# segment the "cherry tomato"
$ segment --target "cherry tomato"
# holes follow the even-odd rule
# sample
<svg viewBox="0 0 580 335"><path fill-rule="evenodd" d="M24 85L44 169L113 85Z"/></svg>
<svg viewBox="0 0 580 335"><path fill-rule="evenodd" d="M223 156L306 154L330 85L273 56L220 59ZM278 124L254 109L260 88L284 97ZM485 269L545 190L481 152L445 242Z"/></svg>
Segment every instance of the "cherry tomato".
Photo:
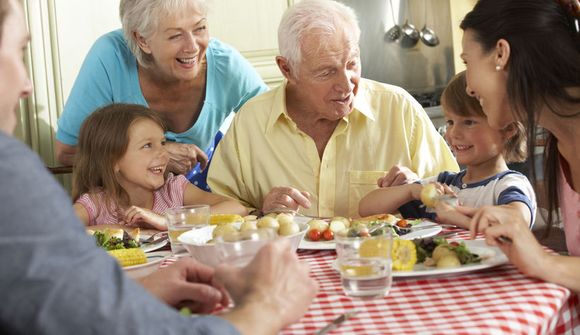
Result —
<svg viewBox="0 0 580 335"><path fill-rule="evenodd" d="M322 232L320 230L316 229L312 229L308 231L307 235L309 240L314 241L318 241L320 240L322 236Z"/></svg>
<svg viewBox="0 0 580 335"><path fill-rule="evenodd" d="M454 241L450 242L449 241L449 245L450 245L454 247L456 247L460 245L458 242Z"/></svg>
<svg viewBox="0 0 580 335"><path fill-rule="evenodd" d="M399 227L403 227L402 228L409 226L409 224L406 219L402 219L400 220L395 224Z"/></svg>
<svg viewBox="0 0 580 335"><path fill-rule="evenodd" d="M328 229L322 233L324 239L328 241L333 240L334 238L334 232L332 230Z"/></svg>

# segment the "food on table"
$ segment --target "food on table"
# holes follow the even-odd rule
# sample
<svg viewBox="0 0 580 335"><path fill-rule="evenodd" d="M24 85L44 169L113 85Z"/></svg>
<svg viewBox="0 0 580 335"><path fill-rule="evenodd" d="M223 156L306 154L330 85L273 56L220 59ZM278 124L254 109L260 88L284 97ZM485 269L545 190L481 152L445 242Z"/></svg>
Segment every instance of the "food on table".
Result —
<svg viewBox="0 0 580 335"><path fill-rule="evenodd" d="M326 229L322 234L323 238L328 241L333 240L334 238L334 232L330 229Z"/></svg>
<svg viewBox="0 0 580 335"><path fill-rule="evenodd" d="M392 265L394 271L411 271L417 262L416 247L413 241L409 240L393 239L392 256Z"/></svg>
<svg viewBox="0 0 580 335"><path fill-rule="evenodd" d="M330 230L335 233L338 233L342 231L347 229L350 225L350 223L349 222L348 227L343 220L331 220L330 224L329 225L329 230Z"/></svg>
<svg viewBox="0 0 580 335"><path fill-rule="evenodd" d="M227 223L243 222L244 218L242 216L235 214L211 214L210 217L210 224L214 225L229 224Z"/></svg>
<svg viewBox="0 0 580 335"><path fill-rule="evenodd" d="M276 218L280 225L281 226L288 223L293 223L294 221L294 217L292 214L286 213L281 213L277 215Z"/></svg>
<svg viewBox="0 0 580 335"><path fill-rule="evenodd" d="M95 238L96 244L106 250L111 250L133 248L137 248L140 246L138 241L132 237L125 231L122 229L112 229L94 230L90 229L86 232L91 235ZM136 235L139 236L139 231L137 227L137 230L133 230Z"/></svg>
<svg viewBox="0 0 580 335"><path fill-rule="evenodd" d="M269 228L273 229L277 231L280 227L280 224L276 218L272 216L265 216L257 220L257 227L260 228Z"/></svg>
<svg viewBox="0 0 580 335"><path fill-rule="evenodd" d="M280 224L280 227L278 231L278 234L282 236L287 236L295 234L299 232L300 230L300 226L299 228L298 224L293 221L293 218L289 219L291 220Z"/></svg>
<svg viewBox="0 0 580 335"><path fill-rule="evenodd" d="M323 220L319 219L313 219L308 222L309 228L310 229L315 229L321 231L321 232L326 230L329 226L329 223Z"/></svg>
<svg viewBox="0 0 580 335"><path fill-rule="evenodd" d="M214 238L214 239L219 236L223 236L230 233L237 232L238 230L234 225L233 223L226 223L228 224L224 224L218 225L216 226L212 233L212 238Z"/></svg>
<svg viewBox="0 0 580 335"><path fill-rule="evenodd" d="M240 231L244 232L242 231L254 230L258 229L256 221L244 221L240 226Z"/></svg>
<svg viewBox="0 0 580 335"><path fill-rule="evenodd" d="M419 239L414 241L417 248L417 252L418 262L422 263L427 266L436 266L440 268L458 267L462 265L476 263L481 263L481 258L476 254L470 252L463 242L449 242L443 238L428 238L424 239Z"/></svg>
<svg viewBox="0 0 580 335"><path fill-rule="evenodd" d="M255 221L259 218L255 215L247 215L243 217L243 221L246 222L251 221Z"/></svg>
<svg viewBox="0 0 580 335"><path fill-rule="evenodd" d="M436 206L437 200L442 194L440 190L436 187L436 184L432 183L431 183L424 185L421 190L420 197L420 198L424 205L430 208L434 208Z"/></svg>
<svg viewBox="0 0 580 335"><path fill-rule="evenodd" d="M321 231L317 229L310 229L307 233L307 238L311 241L315 241L313 242L319 241L322 237L322 231Z"/></svg>
<svg viewBox="0 0 580 335"><path fill-rule="evenodd" d="M130 248L128 249L122 249L108 250L107 252L116 259L121 266L124 267L136 265L143 264L147 262L146 256L144 252L141 248Z"/></svg>

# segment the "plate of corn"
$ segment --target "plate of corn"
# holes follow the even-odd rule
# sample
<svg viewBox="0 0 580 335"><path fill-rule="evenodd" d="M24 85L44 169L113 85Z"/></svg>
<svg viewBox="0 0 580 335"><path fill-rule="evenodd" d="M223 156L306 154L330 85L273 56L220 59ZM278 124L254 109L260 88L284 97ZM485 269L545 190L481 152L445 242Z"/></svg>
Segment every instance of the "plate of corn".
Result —
<svg viewBox="0 0 580 335"><path fill-rule="evenodd" d="M165 258L171 255L171 251L159 251L146 253L140 248L130 248L126 249L119 249L106 251L113 257L114 257L127 273L130 277L135 278L146 275L154 271Z"/></svg>

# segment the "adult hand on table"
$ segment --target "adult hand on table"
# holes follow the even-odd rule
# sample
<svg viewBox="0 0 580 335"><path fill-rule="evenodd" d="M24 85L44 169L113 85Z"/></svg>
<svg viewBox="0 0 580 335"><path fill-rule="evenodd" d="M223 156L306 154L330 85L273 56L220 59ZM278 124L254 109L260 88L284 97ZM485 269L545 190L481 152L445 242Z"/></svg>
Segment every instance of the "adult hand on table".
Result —
<svg viewBox="0 0 580 335"><path fill-rule="evenodd" d="M201 170L203 170L207 167L208 161L208 157L200 148L193 144L178 143L167 141L165 144L165 148L169 154L170 160L166 170L178 174L184 174L193 169L198 162L201 164Z"/></svg>
<svg viewBox="0 0 580 335"><path fill-rule="evenodd" d="M419 179L416 173L411 170L407 167L400 165L394 165L388 172L385 176L378 179L376 184L380 187L386 187L402 185L411 183Z"/></svg>
<svg viewBox="0 0 580 335"><path fill-rule="evenodd" d="M266 196L263 203L262 211L266 213L276 209L285 209L298 210L299 207L310 208L311 205L310 200L310 194L304 191L300 191L291 187L274 187Z"/></svg>
<svg viewBox="0 0 580 335"><path fill-rule="evenodd" d="M187 307L194 313L208 313L214 310L218 304L227 306L229 302L229 298L223 287L214 283L214 269L196 261L192 258L188 257L183 257L178 261L147 276L139 279L139 282L151 293L163 301L170 305L178 308Z"/></svg>
<svg viewBox="0 0 580 335"><path fill-rule="evenodd" d="M289 240L279 239L264 246L247 266L243 268L236 268L230 265L223 264L216 268L215 279L225 287L234 301L236 307L230 312L222 316L238 326L241 332L245 334L271 334L296 321L305 313L318 290L318 285L316 281L309 277L309 269L308 265L299 261L297 255L292 251Z"/></svg>

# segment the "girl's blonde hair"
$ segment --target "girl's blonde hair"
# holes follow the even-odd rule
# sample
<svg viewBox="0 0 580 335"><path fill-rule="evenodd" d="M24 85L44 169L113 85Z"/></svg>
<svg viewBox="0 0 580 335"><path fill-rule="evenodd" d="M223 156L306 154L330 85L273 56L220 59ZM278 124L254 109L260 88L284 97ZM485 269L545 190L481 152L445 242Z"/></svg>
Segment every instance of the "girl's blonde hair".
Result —
<svg viewBox="0 0 580 335"><path fill-rule="evenodd" d="M111 209L116 207L120 208L129 204L129 199L128 195L118 182L114 168L116 163L125 155L129 141L128 130L138 120L147 119L157 123L165 132L165 125L160 115L145 106L133 104L111 104L95 111L83 122L79 134L79 139L73 172L73 182L72 195L74 202L82 195L86 193L90 194L100 192L104 193L105 204L98 204L98 208L107 207L112 214Z"/></svg>
<svg viewBox="0 0 580 335"><path fill-rule="evenodd" d="M466 91L466 84L465 71L462 71L452 78L443 92L441 97L441 101L444 106L455 114L464 117L473 116L487 118L477 99L468 95ZM527 157L526 144L526 132L521 122L515 122L507 126L514 130L513 134L504 145L504 150L502 154L507 163L520 162L525 161Z"/></svg>

